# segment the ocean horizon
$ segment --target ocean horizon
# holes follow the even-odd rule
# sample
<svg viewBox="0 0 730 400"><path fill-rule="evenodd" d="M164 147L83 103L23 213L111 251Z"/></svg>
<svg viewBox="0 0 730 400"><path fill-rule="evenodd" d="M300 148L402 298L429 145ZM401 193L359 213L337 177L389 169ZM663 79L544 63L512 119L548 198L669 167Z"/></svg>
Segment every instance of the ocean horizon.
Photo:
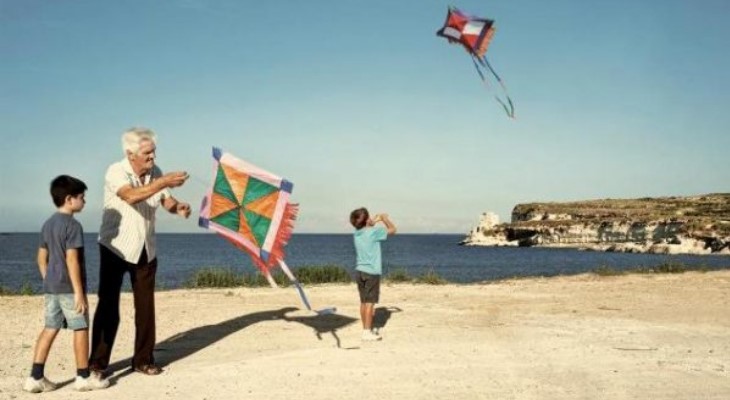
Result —
<svg viewBox="0 0 730 400"><path fill-rule="evenodd" d="M418 276L432 271L448 281L459 283L476 283L514 277L553 276L589 272L606 267L620 271L638 268L646 268L668 263L679 263L689 267L709 270L730 268L730 258L718 256L637 254L583 251L563 248L460 246L464 234L397 234L383 243L383 274L403 269L410 275ZM201 268L220 268L242 273L257 273L248 255L233 246L218 235L207 233L157 233L158 258L157 285L162 289L180 288ZM309 266L336 265L353 272L355 257L351 234L296 233L285 248L287 265L293 269ZM38 243L38 233L6 233L0 234L0 286L15 291L27 283L37 292L42 286L35 259ZM85 233L85 252L89 292L95 292L98 284L99 254L96 233ZM123 288L129 289L128 278Z"/></svg>

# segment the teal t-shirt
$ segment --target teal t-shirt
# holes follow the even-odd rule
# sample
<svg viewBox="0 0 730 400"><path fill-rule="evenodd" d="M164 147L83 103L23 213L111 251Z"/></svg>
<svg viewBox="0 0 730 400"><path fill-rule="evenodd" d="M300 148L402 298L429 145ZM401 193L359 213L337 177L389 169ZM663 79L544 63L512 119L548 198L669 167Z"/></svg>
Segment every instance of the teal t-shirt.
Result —
<svg viewBox="0 0 730 400"><path fill-rule="evenodd" d="M354 243L356 254L356 270L375 275L382 275L381 242L387 239L387 230L382 226L375 227L366 227L354 232Z"/></svg>

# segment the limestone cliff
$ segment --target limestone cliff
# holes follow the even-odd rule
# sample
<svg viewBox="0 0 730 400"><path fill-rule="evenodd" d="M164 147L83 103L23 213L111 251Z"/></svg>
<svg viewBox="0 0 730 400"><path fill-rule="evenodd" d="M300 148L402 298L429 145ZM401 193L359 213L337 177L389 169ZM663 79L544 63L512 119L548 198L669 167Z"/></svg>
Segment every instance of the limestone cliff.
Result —
<svg viewBox="0 0 730 400"><path fill-rule="evenodd" d="M673 197L630 199L612 199L557 203L537 203L519 204L513 208L511 222L500 224L496 215L490 212L483 213L478 224L472 229L462 243L466 245L505 246L538 246L571 247L603 251L644 252L668 254L721 254L730 255L730 193L684 197Z"/></svg>

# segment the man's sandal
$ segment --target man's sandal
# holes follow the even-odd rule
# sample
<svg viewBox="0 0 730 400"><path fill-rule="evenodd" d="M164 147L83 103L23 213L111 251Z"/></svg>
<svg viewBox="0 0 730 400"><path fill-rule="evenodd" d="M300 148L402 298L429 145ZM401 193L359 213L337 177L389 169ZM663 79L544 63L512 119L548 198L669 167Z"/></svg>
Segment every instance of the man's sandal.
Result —
<svg viewBox="0 0 730 400"><path fill-rule="evenodd" d="M149 364L140 366L134 368L134 371L137 372L147 375L158 375L162 373L163 372L162 368L154 364Z"/></svg>

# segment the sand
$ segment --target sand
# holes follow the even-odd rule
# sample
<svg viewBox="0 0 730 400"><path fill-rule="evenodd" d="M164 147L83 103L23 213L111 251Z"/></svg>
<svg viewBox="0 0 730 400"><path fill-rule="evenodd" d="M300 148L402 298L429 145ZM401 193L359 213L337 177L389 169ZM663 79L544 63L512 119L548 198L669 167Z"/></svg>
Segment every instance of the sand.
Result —
<svg viewBox="0 0 730 400"><path fill-rule="evenodd" d="M70 332L60 332L46 366L47 377L66 385L54 392L34 396L20 391L21 382L29 372L35 338L42 326L42 297L0 297L0 309L3 321L0 325L0 399L297 399L730 399L730 271L603 277L590 274L565 277L512 280L489 284L435 286L403 284L384 285L376 319L384 338L381 342L362 342L355 285L327 285L306 287L315 308L337 306L337 314L320 316L302 309L295 291L289 288L178 290L157 293L158 344L155 355L166 371L156 378L128 371L133 341L133 312L131 294L122 295L122 321L113 357L113 386L101 392L79 393L72 390L74 371Z"/></svg>

